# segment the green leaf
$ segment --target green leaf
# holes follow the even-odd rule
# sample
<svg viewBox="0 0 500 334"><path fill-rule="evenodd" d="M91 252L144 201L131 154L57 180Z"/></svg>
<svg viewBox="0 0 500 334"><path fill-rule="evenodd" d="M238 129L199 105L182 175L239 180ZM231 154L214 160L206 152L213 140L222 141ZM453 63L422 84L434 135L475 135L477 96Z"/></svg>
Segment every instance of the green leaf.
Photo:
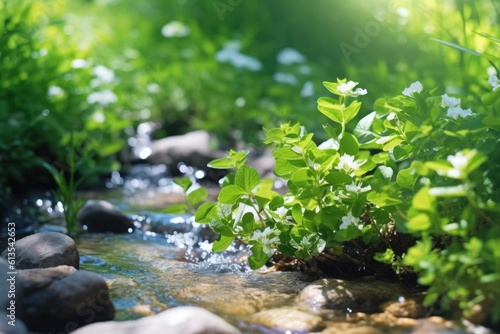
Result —
<svg viewBox="0 0 500 334"><path fill-rule="evenodd" d="M241 188L244 192L249 193L260 183L260 177L257 171L252 167L244 165L237 170L235 177L235 185Z"/></svg>
<svg viewBox="0 0 500 334"><path fill-rule="evenodd" d="M250 267L255 270L260 268L264 265L265 265L269 258L267 254L264 251L263 247L260 243L256 243L252 245L251 250L251 254L248 259Z"/></svg>
<svg viewBox="0 0 500 334"><path fill-rule="evenodd" d="M353 119L355 118L359 111L361 106L361 102L355 101L353 101L344 111L344 122L347 123Z"/></svg>
<svg viewBox="0 0 500 334"><path fill-rule="evenodd" d="M231 245L235 238L233 237L228 236L220 235L218 239L213 242L212 250L215 252L220 252L225 250Z"/></svg>
<svg viewBox="0 0 500 334"><path fill-rule="evenodd" d="M163 213L176 214L183 214L187 212L188 210L188 206L184 203L177 203L179 204L174 204L163 210L162 211Z"/></svg>
<svg viewBox="0 0 500 334"><path fill-rule="evenodd" d="M272 156L278 159L297 160L302 160L303 158L301 154L300 153L299 148L294 151L292 148L288 147L284 147L273 151Z"/></svg>
<svg viewBox="0 0 500 334"><path fill-rule="evenodd" d="M435 201L434 197L429 194L429 188L425 187L423 187L416 193L412 200L412 208L414 208L421 211L425 211L429 212L434 211L435 205Z"/></svg>
<svg viewBox="0 0 500 334"><path fill-rule="evenodd" d="M361 119L356 126L353 131L361 147L366 149L373 148L379 148L382 146L376 143L376 142L381 136L375 133L371 129L377 114L375 111L369 114Z"/></svg>
<svg viewBox="0 0 500 334"><path fill-rule="evenodd" d="M431 227L432 223L429 216L428 215L424 213L420 213L413 217L411 217L407 224L407 228L412 232L424 231L429 229Z"/></svg>
<svg viewBox="0 0 500 334"><path fill-rule="evenodd" d="M294 160L278 159L276 160L276 164L275 171L276 175L286 178L287 178L297 170L301 168L306 167L306 163L302 160Z"/></svg>
<svg viewBox="0 0 500 334"><path fill-rule="evenodd" d="M281 196L275 196L271 201L269 204L269 208L272 210L275 210L284 205L284 198Z"/></svg>
<svg viewBox="0 0 500 334"><path fill-rule="evenodd" d="M318 110L330 119L335 122L342 124L343 120L342 110L342 106L338 104L338 101L328 97L322 97L317 100L318 106Z"/></svg>
<svg viewBox="0 0 500 334"><path fill-rule="evenodd" d="M218 198L219 202L226 204L235 204L241 196L245 194L246 192L238 186L234 185L230 185L223 187L220 192Z"/></svg>
<svg viewBox="0 0 500 334"><path fill-rule="evenodd" d="M226 158L221 158L210 161L207 166L211 168L218 169L228 169L235 168L235 165L232 159L228 157L224 157Z"/></svg>
<svg viewBox="0 0 500 334"><path fill-rule="evenodd" d="M251 236L253 233L254 228L255 218L254 214L251 212L246 212L243 216L239 224L242 227L241 236Z"/></svg>
<svg viewBox="0 0 500 334"><path fill-rule="evenodd" d="M387 248L385 252L379 252L375 253L374 259L379 262L390 264L393 262L394 258L395 255L393 250L391 248Z"/></svg>
<svg viewBox="0 0 500 334"><path fill-rule="evenodd" d="M406 140L403 138L399 136L394 136L384 144L382 148L384 151L388 151L393 148L394 148Z"/></svg>
<svg viewBox="0 0 500 334"><path fill-rule="evenodd" d="M208 197L208 190L202 187L197 189L196 189L187 194L186 198L189 205L193 207L203 201Z"/></svg>
<svg viewBox="0 0 500 334"><path fill-rule="evenodd" d="M414 168L410 167L409 168L400 170L397 175L396 178L396 183L400 185L403 188L410 189L408 190L413 190L415 184L417 180L416 172Z"/></svg>
<svg viewBox="0 0 500 334"><path fill-rule="evenodd" d="M345 153L351 155L355 155L359 150L359 145L358 141L355 136L347 132L345 132L339 142L340 144L340 151L342 154Z"/></svg>
<svg viewBox="0 0 500 334"><path fill-rule="evenodd" d="M206 202L201 205L197 210L195 216L195 221L198 223L208 223L212 217L217 215L213 212L217 210L213 208L216 208L216 204L212 202Z"/></svg>
<svg viewBox="0 0 500 334"><path fill-rule="evenodd" d="M441 40L433 38L430 39L441 44L442 44L459 50L464 52L469 53L475 56L481 56L481 54L475 51L465 47L461 46L457 44Z"/></svg>
<svg viewBox="0 0 500 334"><path fill-rule="evenodd" d="M369 192L367 196L367 200L380 207L383 207L397 205L404 203L401 199L396 198L386 193Z"/></svg>
<svg viewBox="0 0 500 334"><path fill-rule="evenodd" d="M188 177L185 177L181 178L174 178L174 183L178 185L182 188L184 192L187 192L188 190L192 185L193 184L190 178Z"/></svg>
<svg viewBox="0 0 500 334"><path fill-rule="evenodd" d="M339 172L331 172L325 177L325 181L329 183L330 185L337 186L341 185L350 184L354 181L353 180L351 176L345 173Z"/></svg>
<svg viewBox="0 0 500 334"><path fill-rule="evenodd" d="M298 203L294 205L292 209L292 216L294 220L298 225L302 224L303 216L302 208L300 204L298 204Z"/></svg>

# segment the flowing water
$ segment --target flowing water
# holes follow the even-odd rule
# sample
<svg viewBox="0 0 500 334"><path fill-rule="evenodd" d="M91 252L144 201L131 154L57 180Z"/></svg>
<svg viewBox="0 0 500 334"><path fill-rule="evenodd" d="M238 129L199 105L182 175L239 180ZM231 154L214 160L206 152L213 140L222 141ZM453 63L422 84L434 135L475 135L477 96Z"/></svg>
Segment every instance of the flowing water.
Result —
<svg viewBox="0 0 500 334"><path fill-rule="evenodd" d="M300 272L267 272L250 270L246 262L248 250L244 245L235 243L224 253L211 252L210 234L204 226L194 223L191 216L165 214L161 211L170 205L184 200L181 190L165 174L165 170L152 167L146 173L149 177L131 177L124 179L116 173L108 183L109 190L83 193L82 198L105 199L113 203L117 208L131 217L139 228L135 232L127 234L104 234L82 233L75 237L81 259L81 269L99 273L107 281L116 310L116 320L129 320L155 314L170 308L183 305L200 306L222 317L245 333L251 334L264 333L280 333L267 328L251 325L250 317L259 311L285 307L295 307L297 294L315 279ZM409 326L398 327L388 322L377 321L375 325L363 318L350 317L348 309L323 314L323 321L331 323L349 321L349 325L377 328L381 333L420 333ZM439 333L491 333L478 331L475 327L469 330L455 326L453 330L443 327ZM53 214L57 209L57 203L53 205L39 206ZM355 333L374 333L362 331Z"/></svg>

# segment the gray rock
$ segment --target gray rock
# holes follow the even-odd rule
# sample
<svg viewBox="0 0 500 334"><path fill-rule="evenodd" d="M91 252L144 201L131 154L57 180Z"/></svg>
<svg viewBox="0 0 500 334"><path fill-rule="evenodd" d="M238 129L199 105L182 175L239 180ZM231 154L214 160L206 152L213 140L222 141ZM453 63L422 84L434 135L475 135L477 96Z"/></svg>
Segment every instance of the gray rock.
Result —
<svg viewBox="0 0 500 334"><path fill-rule="evenodd" d="M94 232L103 233L107 232L118 233L127 233L132 231L135 227L132 220L114 207L114 205L109 202L102 200L88 200L79 211L77 215L77 219L80 224L90 232Z"/></svg>
<svg viewBox="0 0 500 334"><path fill-rule="evenodd" d="M295 333L307 333L317 329L324 324L321 317L290 308L278 308L276 309L271 309L262 311L254 314L249 318L249 322L253 325L257 325L270 328L280 333L290 332Z"/></svg>
<svg viewBox="0 0 500 334"><path fill-rule="evenodd" d="M170 333L189 334L238 334L241 332L218 316L198 307L185 306L187 307L178 307L164 311L156 315L142 318L138 320L118 322L108 322L89 325L79 329L71 334L89 334L102 333L125 334L133 333L156 334Z"/></svg>
<svg viewBox="0 0 500 334"><path fill-rule="evenodd" d="M206 178L217 181L227 174L227 170L215 169L207 168L207 164L211 161L218 158L226 157L227 153L216 149L217 143L215 137L208 132L200 130L187 133L183 135L171 136L157 140L152 141L150 145L151 153L147 159L148 163L161 163L166 165L171 173L175 174L179 173L178 167L180 163L207 171Z"/></svg>
<svg viewBox="0 0 500 334"><path fill-rule="evenodd" d="M15 265L17 269L45 268L63 265L68 265L79 269L79 255L74 240L68 236L60 233L52 232L44 232L27 236L21 239L16 242L16 251L15 253L16 261ZM2 252L2 257L7 258L7 249Z"/></svg>
<svg viewBox="0 0 500 334"><path fill-rule="evenodd" d="M24 323L16 316L15 321L9 319L9 315L6 313L2 311L0 311L0 333L3 334L27 334L28 332Z"/></svg>
<svg viewBox="0 0 500 334"><path fill-rule="evenodd" d="M20 270L19 274L25 293L25 304L23 320L31 331L40 332L69 332L85 325L95 322L113 320L115 309L110 297L108 287L104 279L97 274L85 271L78 271L74 268L66 266L60 266L52 268Z"/></svg>
<svg viewBox="0 0 500 334"><path fill-rule="evenodd" d="M410 297L408 292L397 284L380 281L369 281L357 280L346 281L338 279L322 279L314 282L302 290L298 297L298 302L301 308L308 310L324 308L328 309L351 310L348 312L361 312L372 313L382 311L385 303L392 301L398 301L402 296L406 300Z"/></svg>

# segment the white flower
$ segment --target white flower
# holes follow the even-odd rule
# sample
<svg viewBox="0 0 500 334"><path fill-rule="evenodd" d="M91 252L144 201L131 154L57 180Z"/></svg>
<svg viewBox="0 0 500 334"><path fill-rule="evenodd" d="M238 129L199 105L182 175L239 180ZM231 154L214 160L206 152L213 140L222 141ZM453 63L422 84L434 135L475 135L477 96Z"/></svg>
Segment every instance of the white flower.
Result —
<svg viewBox="0 0 500 334"><path fill-rule="evenodd" d="M393 112L392 112L388 114L386 118L389 122L390 121L397 117L397 115Z"/></svg>
<svg viewBox="0 0 500 334"><path fill-rule="evenodd" d="M74 59L71 64L72 68L77 69L84 68L88 66L88 62L86 60L82 59Z"/></svg>
<svg viewBox="0 0 500 334"><path fill-rule="evenodd" d="M276 82L290 84L288 85L296 86L298 83L298 81L294 74L290 73L276 72L273 77Z"/></svg>
<svg viewBox="0 0 500 334"><path fill-rule="evenodd" d="M255 58L246 55L239 52L241 46L238 41L231 41L224 46L224 48L216 53L216 59L220 62L226 62L232 64L234 67L247 69L251 71L259 71L262 67L261 62Z"/></svg>
<svg viewBox="0 0 500 334"><path fill-rule="evenodd" d="M87 100L89 104L97 103L101 105L101 106L105 106L111 103L113 103L117 101L117 96L112 91L108 90L102 90L104 91L94 92L88 95Z"/></svg>
<svg viewBox="0 0 500 334"><path fill-rule="evenodd" d="M185 37L189 35L190 33L190 28L181 22L177 21L172 21L162 27L161 32L162 35L167 38L178 37Z"/></svg>
<svg viewBox="0 0 500 334"><path fill-rule="evenodd" d="M340 230L345 229L349 228L347 227L353 224L358 224L359 222L359 218L353 216L352 213L353 212L348 212L347 216L343 216L342 219L342 223L339 227Z"/></svg>
<svg viewBox="0 0 500 334"><path fill-rule="evenodd" d="M444 107L455 107L460 106L461 100L462 99L448 96L448 94L444 94L443 96L442 94L442 101L441 105Z"/></svg>
<svg viewBox="0 0 500 334"><path fill-rule="evenodd" d="M343 170L348 173L351 173L359 169L359 164L355 161L354 160L354 156L349 155L347 154L343 154L340 158L338 165L334 168L339 170Z"/></svg>
<svg viewBox="0 0 500 334"><path fill-rule="evenodd" d="M288 209L282 206L278 208L277 207L276 212L280 218L285 218L288 211Z"/></svg>
<svg viewBox="0 0 500 334"><path fill-rule="evenodd" d="M456 119L459 117L460 117L464 118L469 116L473 113L471 109L470 108L465 110L463 109L459 106L455 107L450 107L447 112L447 116Z"/></svg>
<svg viewBox="0 0 500 334"><path fill-rule="evenodd" d="M365 187L362 187L362 183L361 182L357 184L354 182L353 181L350 185L346 185L346 190L352 192L356 193L360 193L365 192L371 190L371 186L369 185Z"/></svg>
<svg viewBox="0 0 500 334"><path fill-rule="evenodd" d="M268 256L272 256L274 252L274 244L278 242L279 240L278 236L274 236L272 237L270 236L274 233L273 232L269 226L262 231L258 230L254 231L253 235L251 239L252 240L260 242L263 246L263 250Z"/></svg>
<svg viewBox="0 0 500 334"><path fill-rule="evenodd" d="M342 83L337 86L337 90L344 96L349 96L356 97L360 95L364 95L368 94L366 89L357 88L354 92L353 89L358 83L351 81L346 82L348 83Z"/></svg>
<svg viewBox="0 0 500 334"><path fill-rule="evenodd" d="M411 98L414 93L420 93L423 89L423 88L422 84L418 81L417 81L413 83L408 87L403 90L402 94Z"/></svg>
<svg viewBox="0 0 500 334"><path fill-rule="evenodd" d="M493 91L496 91L499 87L500 89L500 81L496 75L491 75L488 80L488 82L492 87Z"/></svg>
<svg viewBox="0 0 500 334"><path fill-rule="evenodd" d="M309 97L314 95L314 87L312 82L310 81L306 81L308 82L305 82L302 88L300 93L301 97Z"/></svg>
<svg viewBox="0 0 500 334"><path fill-rule="evenodd" d="M296 63L302 63L305 61L305 57L300 53L296 50L291 48L286 48L282 50L278 54L277 58L278 62L284 65L290 65Z"/></svg>
<svg viewBox="0 0 500 334"><path fill-rule="evenodd" d="M58 86L50 86L48 90L48 96L56 96L62 94L64 92L62 88Z"/></svg>
<svg viewBox="0 0 500 334"><path fill-rule="evenodd" d="M101 83L108 83L112 82L115 76L114 71L102 65L99 65L94 68L92 72L96 77L97 80L96 85L100 84Z"/></svg>
<svg viewBox="0 0 500 334"><path fill-rule="evenodd" d="M445 171L441 170L437 170L438 174L442 175L446 175L446 176L451 178L458 179L462 178L464 171L468 164L470 159L475 155L477 151L472 150L465 154L462 151L458 152L454 155L450 155L446 158L451 164L453 168Z"/></svg>

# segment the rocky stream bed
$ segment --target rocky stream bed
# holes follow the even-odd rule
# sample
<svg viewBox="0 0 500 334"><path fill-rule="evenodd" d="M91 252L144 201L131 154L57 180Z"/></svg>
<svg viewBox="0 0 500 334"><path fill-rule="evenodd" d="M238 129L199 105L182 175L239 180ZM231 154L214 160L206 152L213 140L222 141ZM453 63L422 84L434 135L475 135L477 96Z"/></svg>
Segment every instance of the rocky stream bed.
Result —
<svg viewBox="0 0 500 334"><path fill-rule="evenodd" d="M349 279L319 276L296 271L276 271L269 268L253 271L247 265L247 246L235 243L223 253L212 253L210 244L216 237L208 227L195 223L191 215L172 215L161 212L166 206L183 200L183 196L163 171L150 167L145 176L124 179L119 175L112 176L108 191L80 193L88 202L79 214L79 222L86 228L83 232L67 236L60 220L62 211L50 193L32 193L20 206L12 205L8 211L8 218L18 221L15 257L16 326L10 326L8 289L12 286L2 284L0 299L0 333L145 333L250 333L341 333L348 334L410 333L494 333L493 330L458 319L437 309L422 306L425 290L397 282L368 277ZM8 280L12 271L6 261L0 258L2 281ZM40 215L36 219L25 218L34 207ZM7 249L1 257L9 258ZM7 247L3 239L2 249Z"/></svg>

